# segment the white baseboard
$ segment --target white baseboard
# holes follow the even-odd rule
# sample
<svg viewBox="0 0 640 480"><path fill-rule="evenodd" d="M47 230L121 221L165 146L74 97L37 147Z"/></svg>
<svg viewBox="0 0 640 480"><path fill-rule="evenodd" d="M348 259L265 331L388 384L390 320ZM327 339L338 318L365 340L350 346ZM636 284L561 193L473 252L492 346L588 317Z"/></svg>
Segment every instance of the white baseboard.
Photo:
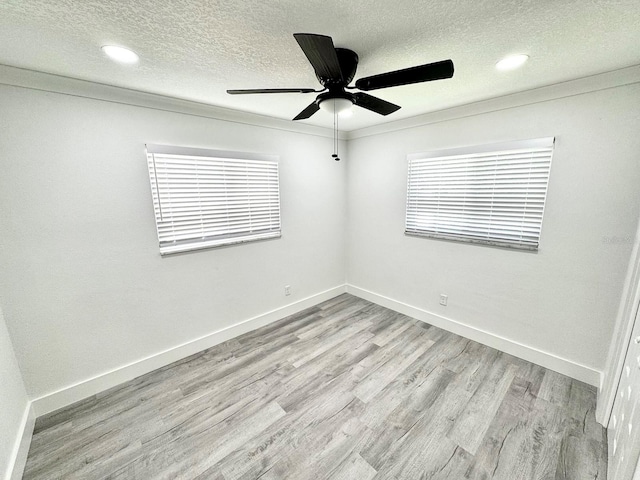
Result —
<svg viewBox="0 0 640 480"><path fill-rule="evenodd" d="M7 470L6 475L6 480L18 480L22 479L32 438L36 419L36 415L32 406L32 402L28 402L25 409L12 454Z"/></svg>
<svg viewBox="0 0 640 480"><path fill-rule="evenodd" d="M31 403L32 417L44 415L106 390L228 340L276 321L346 292L362 298L446 330L558 372L597 387L600 385L600 372L591 368L558 356L479 329L352 285L341 285L258 316L237 323L199 338L58 390L35 399ZM25 427L25 431L33 432L33 421L30 428Z"/></svg>
<svg viewBox="0 0 640 480"><path fill-rule="evenodd" d="M298 312L346 292L346 285L341 285L255 317L243 321L180 345L139 360L42 396L32 401L36 415L40 416L54 411L123 383L228 340Z"/></svg>
<svg viewBox="0 0 640 480"><path fill-rule="evenodd" d="M419 320L480 343L544 367L599 388L601 372L586 366L547 352L538 349L462 323L422 309L352 285L347 284L346 291L351 294Z"/></svg>

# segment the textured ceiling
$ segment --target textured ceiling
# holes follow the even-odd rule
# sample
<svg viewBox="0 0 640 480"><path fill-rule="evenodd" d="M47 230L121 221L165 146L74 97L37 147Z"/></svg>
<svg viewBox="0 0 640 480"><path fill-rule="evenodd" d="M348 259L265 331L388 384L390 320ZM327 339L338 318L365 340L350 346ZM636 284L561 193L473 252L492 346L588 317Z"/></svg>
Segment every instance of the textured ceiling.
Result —
<svg viewBox="0 0 640 480"><path fill-rule="evenodd" d="M342 130L351 130L510 93L640 64L640 0L443 0L346 2L342 0L27 0L1 0L0 5L0 63L207 103L287 119L292 118L315 98L313 94L230 96L224 92L229 88L319 87L312 69L291 34L298 32L332 35L336 46L350 48L361 56L356 78L450 58L457 68L453 79L381 90L371 93L402 106L401 110L385 118L359 108L351 118L341 120ZM99 46L106 44L126 45L142 57L136 66L117 65L104 57ZM511 53L526 53L532 57L522 69L499 73L494 62ZM333 117L320 111L306 123L330 127Z"/></svg>

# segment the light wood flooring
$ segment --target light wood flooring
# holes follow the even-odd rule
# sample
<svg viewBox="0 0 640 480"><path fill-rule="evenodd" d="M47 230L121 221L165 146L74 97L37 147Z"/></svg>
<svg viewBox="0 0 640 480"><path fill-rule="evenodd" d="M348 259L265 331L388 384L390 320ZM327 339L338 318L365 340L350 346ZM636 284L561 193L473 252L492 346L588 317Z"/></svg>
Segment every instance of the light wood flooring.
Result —
<svg viewBox="0 0 640 480"><path fill-rule="evenodd" d="M593 479L606 480L606 432L595 420L595 388L347 294L158 370L37 420L24 479L138 479L173 478L226 480L247 479L379 480L424 479Z"/></svg>

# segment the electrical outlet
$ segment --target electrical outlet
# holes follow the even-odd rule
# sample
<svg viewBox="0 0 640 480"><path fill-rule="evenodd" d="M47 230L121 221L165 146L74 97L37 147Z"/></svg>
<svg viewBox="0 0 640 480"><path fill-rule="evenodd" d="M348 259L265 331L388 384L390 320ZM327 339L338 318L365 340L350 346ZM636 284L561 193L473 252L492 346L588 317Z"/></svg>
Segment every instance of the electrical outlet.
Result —
<svg viewBox="0 0 640 480"><path fill-rule="evenodd" d="M285 285L284 290L285 296L289 296L291 293L291 289L290 285Z"/></svg>
<svg viewBox="0 0 640 480"><path fill-rule="evenodd" d="M448 296L445 294L440 294L440 305L445 306L447 306L448 300Z"/></svg>

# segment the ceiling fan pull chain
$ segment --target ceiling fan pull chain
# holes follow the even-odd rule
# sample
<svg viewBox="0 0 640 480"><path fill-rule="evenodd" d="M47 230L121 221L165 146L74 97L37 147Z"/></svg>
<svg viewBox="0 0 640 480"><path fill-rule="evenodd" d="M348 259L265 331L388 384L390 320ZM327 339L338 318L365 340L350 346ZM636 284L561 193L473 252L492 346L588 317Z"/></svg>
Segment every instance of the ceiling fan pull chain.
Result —
<svg viewBox="0 0 640 480"><path fill-rule="evenodd" d="M334 152L331 157L336 161L340 161L338 154L338 114L335 108L335 99L333 99L334 106L333 110L334 110L333 116L334 114L333 137L333 146Z"/></svg>
<svg viewBox="0 0 640 480"><path fill-rule="evenodd" d="M335 160L337 161L341 161L338 155L339 153L339 134L338 136L339 130L339 114L336 110L335 116L335 120L336 124L335 133L336 152L336 156Z"/></svg>

